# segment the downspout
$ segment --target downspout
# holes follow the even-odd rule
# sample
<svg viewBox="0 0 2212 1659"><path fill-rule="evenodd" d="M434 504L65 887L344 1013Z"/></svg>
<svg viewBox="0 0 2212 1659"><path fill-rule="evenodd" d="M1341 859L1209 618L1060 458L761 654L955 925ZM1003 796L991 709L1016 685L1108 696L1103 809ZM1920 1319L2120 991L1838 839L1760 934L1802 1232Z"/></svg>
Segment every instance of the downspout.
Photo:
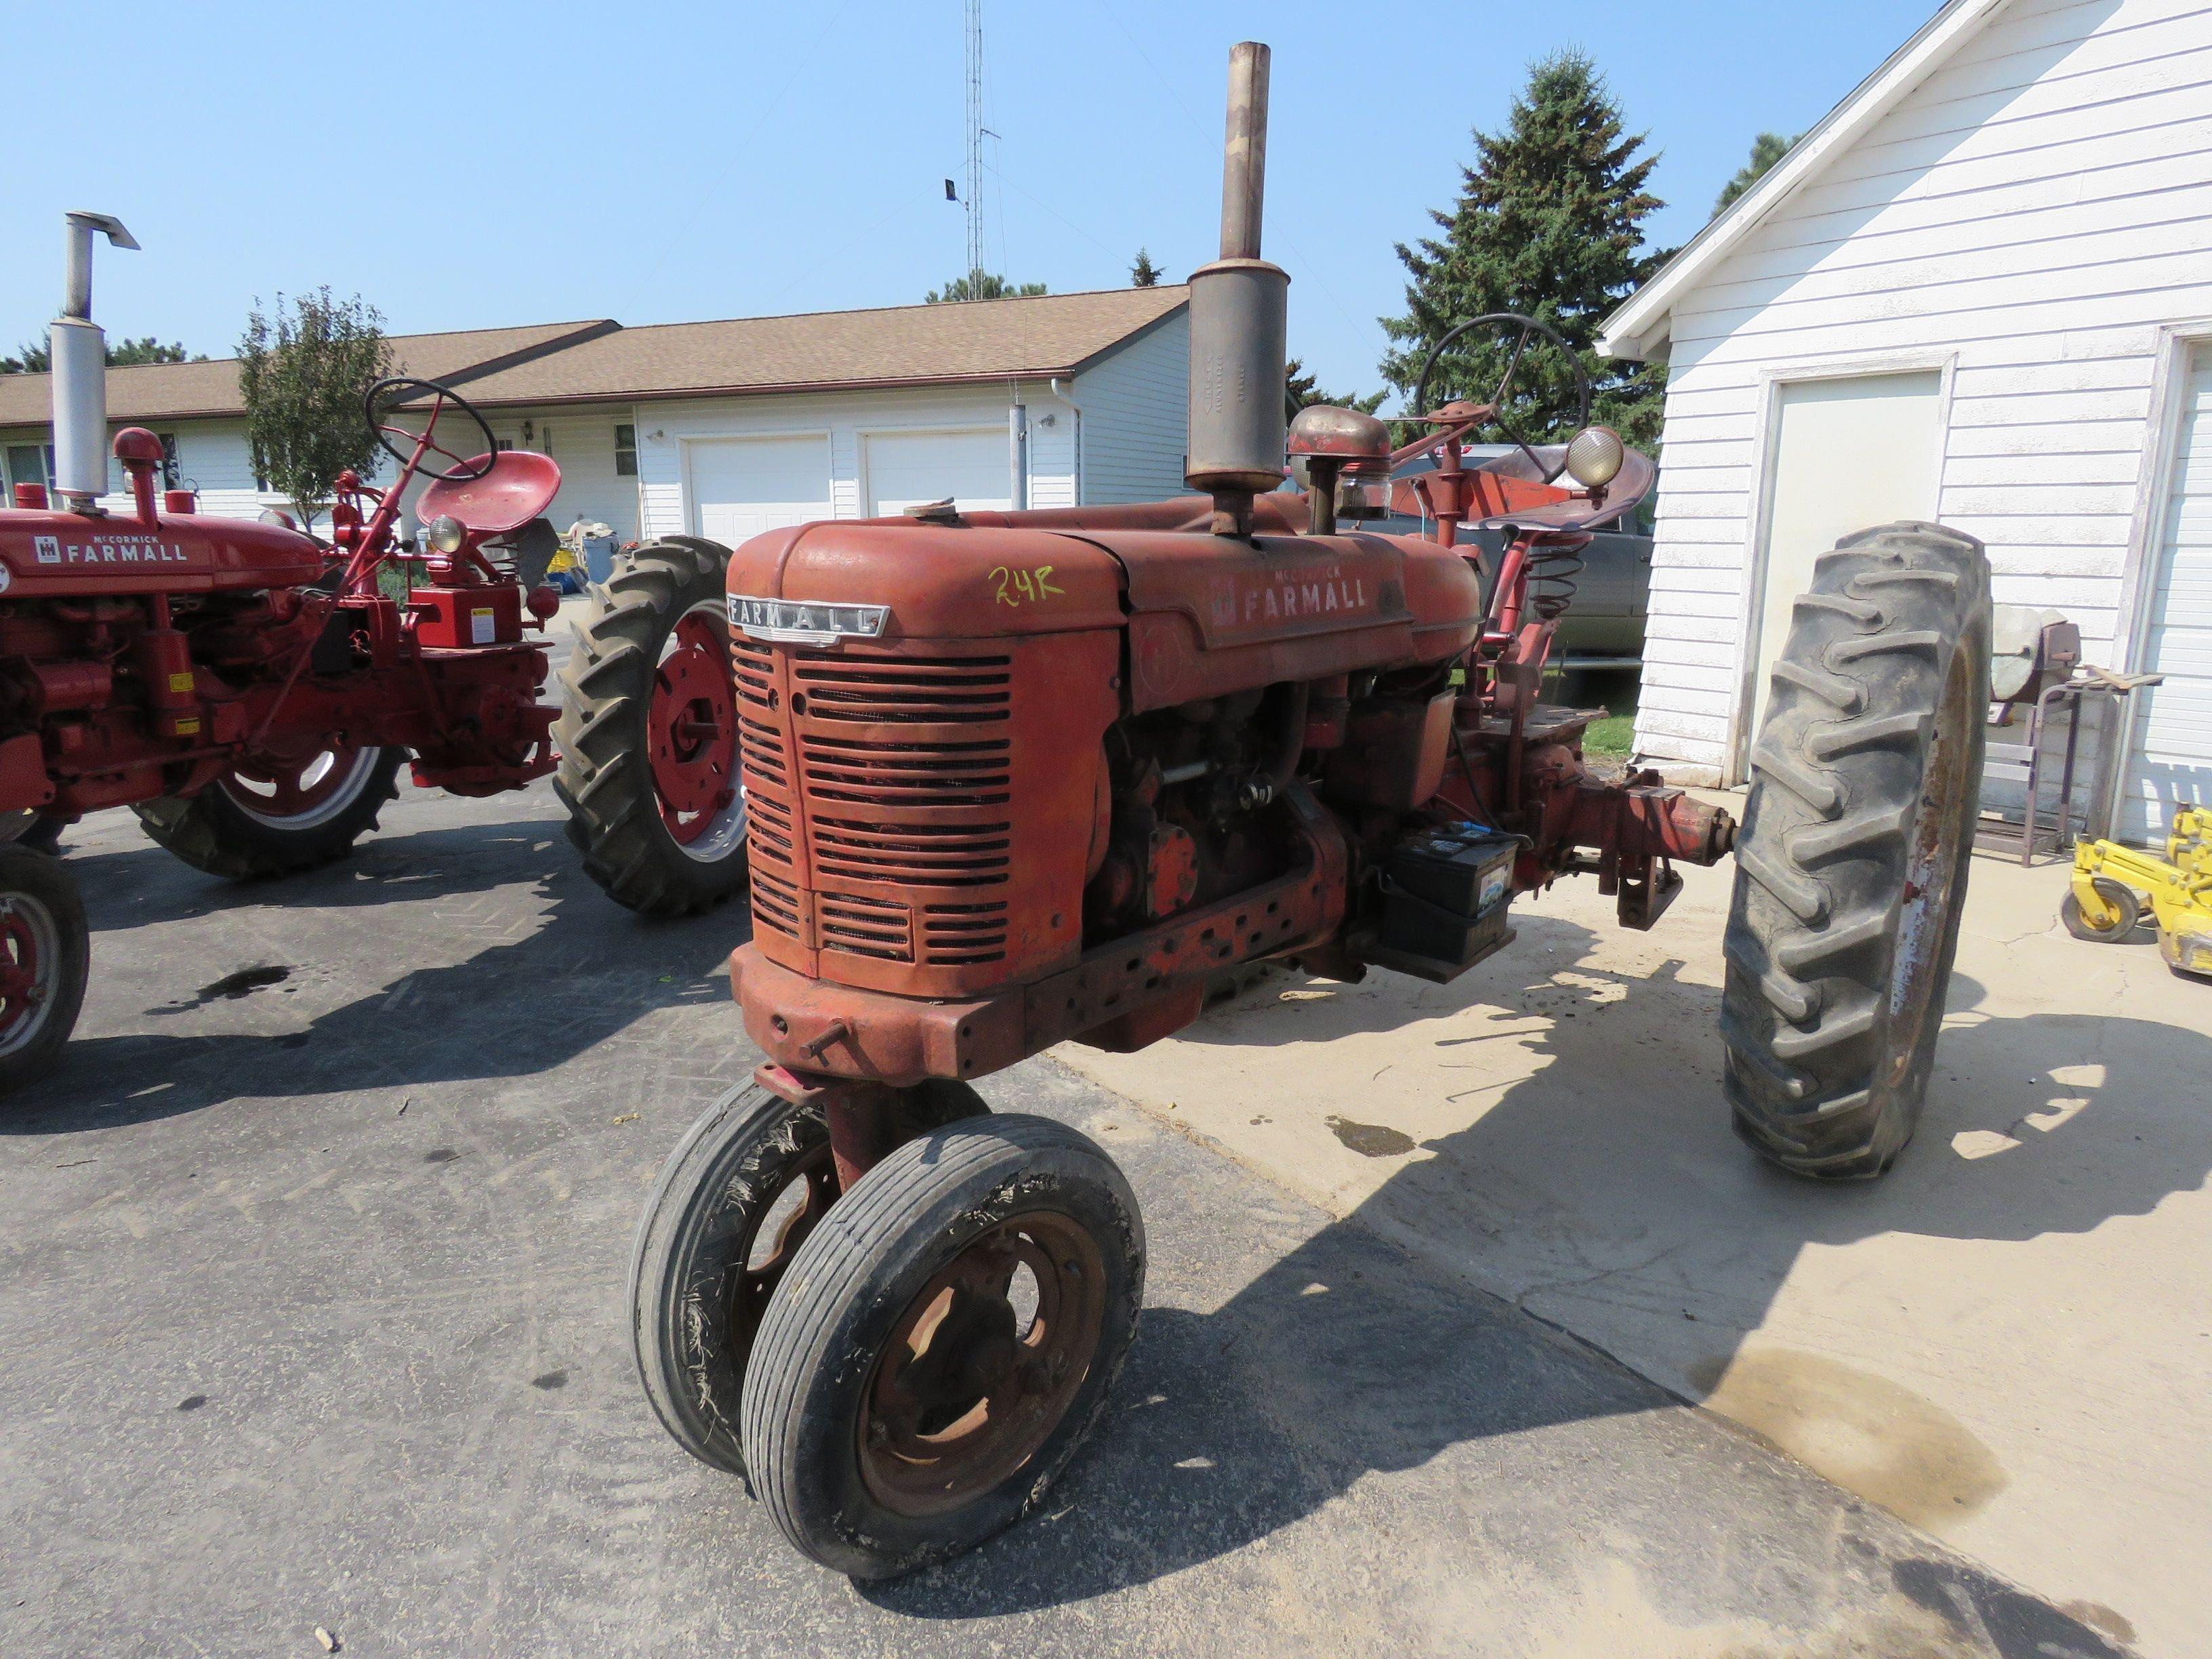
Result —
<svg viewBox="0 0 2212 1659"><path fill-rule="evenodd" d="M1073 502L1078 506L1087 504L1084 489L1082 441L1083 435L1083 410L1074 398L1073 376L1064 386L1060 376L1050 377L1048 386L1051 394L1069 409L1074 424L1071 433L1072 451L1073 457Z"/></svg>
<svg viewBox="0 0 2212 1659"><path fill-rule="evenodd" d="M1023 401L1018 380L1012 383L1009 417L1011 506L1014 512L1026 511L1030 504L1028 410Z"/></svg>

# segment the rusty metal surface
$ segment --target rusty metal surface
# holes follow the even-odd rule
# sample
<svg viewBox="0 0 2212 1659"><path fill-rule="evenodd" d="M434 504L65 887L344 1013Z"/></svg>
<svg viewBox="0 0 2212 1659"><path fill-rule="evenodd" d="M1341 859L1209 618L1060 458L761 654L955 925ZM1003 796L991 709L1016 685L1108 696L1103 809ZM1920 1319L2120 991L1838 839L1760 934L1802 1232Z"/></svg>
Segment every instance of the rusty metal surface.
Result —
<svg viewBox="0 0 2212 1659"><path fill-rule="evenodd" d="M1342 921L1347 898L1348 848L1335 819L1297 787L1285 796L1307 849L1307 862L1291 873L1093 950L1068 969L1024 985L1010 978L988 994L942 1001L824 981L776 961L756 938L729 958L732 992L742 1010L747 1032L770 1059L811 1087L825 1078L860 1078L905 1085L928 1076L969 1079L995 1072L1052 1044L1123 1018L1156 1001L1187 996L1191 985L1223 968L1304 950L1332 934Z"/></svg>

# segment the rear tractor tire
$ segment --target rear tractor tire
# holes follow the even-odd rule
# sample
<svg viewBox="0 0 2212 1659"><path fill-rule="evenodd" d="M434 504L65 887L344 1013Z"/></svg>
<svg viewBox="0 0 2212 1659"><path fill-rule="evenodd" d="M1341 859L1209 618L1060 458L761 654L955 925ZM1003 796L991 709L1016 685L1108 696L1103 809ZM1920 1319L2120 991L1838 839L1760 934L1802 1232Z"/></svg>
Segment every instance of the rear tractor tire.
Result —
<svg viewBox="0 0 2212 1659"><path fill-rule="evenodd" d="M88 976L90 933L81 896L65 866L46 854L16 845L0 845L0 1097L44 1075L54 1066L78 1018Z"/></svg>
<svg viewBox="0 0 2212 1659"><path fill-rule="evenodd" d="M1885 1172L1914 1133L1928 1085L1964 907L1976 821L1989 687L1990 589L1987 560L1978 541L1936 525L1899 522L1848 537L1817 562L1812 591L1797 599L1789 637L1773 667L1769 709L1751 754L1752 787L1735 848L1737 875L1725 943L1724 1085L1737 1131L1767 1159L1797 1175L1869 1179Z"/></svg>
<svg viewBox="0 0 2212 1659"><path fill-rule="evenodd" d="M561 754L554 787L570 812L568 836L583 854L585 870L616 902L647 915L672 917L703 912L745 890L745 801L738 771L737 721L724 584L730 550L703 538L672 538L637 548L611 577L562 674L563 708L553 732Z"/></svg>
<svg viewBox="0 0 2212 1659"><path fill-rule="evenodd" d="M404 748L358 748L332 744L301 758L256 758L241 763L189 798L164 797L133 806L149 838L188 864L210 875L237 880L267 878L305 872L345 857L360 837L376 827L383 807L398 795L397 775L407 755Z"/></svg>

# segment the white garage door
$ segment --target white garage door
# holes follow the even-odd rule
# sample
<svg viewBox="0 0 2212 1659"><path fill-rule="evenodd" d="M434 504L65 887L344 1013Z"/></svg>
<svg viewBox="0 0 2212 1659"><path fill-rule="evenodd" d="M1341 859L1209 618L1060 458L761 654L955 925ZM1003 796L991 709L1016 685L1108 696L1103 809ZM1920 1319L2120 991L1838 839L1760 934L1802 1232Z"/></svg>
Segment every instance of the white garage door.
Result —
<svg viewBox="0 0 2212 1659"><path fill-rule="evenodd" d="M731 546L768 530L831 517L830 443L825 434L790 437L694 440L686 444L686 463L693 521L699 534Z"/></svg>
<svg viewBox="0 0 2212 1659"><path fill-rule="evenodd" d="M2198 345L2192 353L2156 565L2142 668L2165 676L2164 683L2138 696L2135 740L2119 825L2124 840L2160 842L2176 808L2212 803L2212 346Z"/></svg>
<svg viewBox="0 0 2212 1659"><path fill-rule="evenodd" d="M913 506L951 498L961 509L1006 509L1012 507L1010 442L1005 428L984 428L968 430L871 434L863 441L869 515L895 515Z"/></svg>
<svg viewBox="0 0 2212 1659"><path fill-rule="evenodd" d="M1848 533L1898 520L1934 520L1937 504L1940 376L1933 371L1790 382L1780 387L1772 441L1768 515L1759 555L1765 576L1748 741L1755 737L1769 693L1768 670L1787 638L1796 598L1810 586L1814 561Z"/></svg>

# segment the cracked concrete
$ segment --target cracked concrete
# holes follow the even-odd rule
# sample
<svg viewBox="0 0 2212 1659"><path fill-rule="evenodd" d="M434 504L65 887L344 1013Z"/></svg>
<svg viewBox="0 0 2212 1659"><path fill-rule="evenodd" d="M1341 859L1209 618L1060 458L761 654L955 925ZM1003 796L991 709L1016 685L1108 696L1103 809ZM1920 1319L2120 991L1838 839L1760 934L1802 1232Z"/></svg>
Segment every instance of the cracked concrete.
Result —
<svg viewBox="0 0 2212 1659"><path fill-rule="evenodd" d="M2154 1654L2205 1652L2202 1586L2212 1581L2212 986L2168 974L2150 945L2085 945L2057 923L2067 866L2029 870L1985 855L1976 860L1949 1014L1921 1133L1885 1182L1838 1188L1799 1182L1760 1166L1728 1131L1715 1032L1730 871L1692 872L1676 907L1648 934L1622 932L1594 884L1569 882L1516 906L1516 944L1449 988L1378 973L1357 988L1282 975L1144 1054L1056 1051L1069 1062L1306 1198L1473 1279L2048 1595L2112 1613ZM1410 1143L1401 1157L1358 1156L1324 1126L1338 1113Z"/></svg>

